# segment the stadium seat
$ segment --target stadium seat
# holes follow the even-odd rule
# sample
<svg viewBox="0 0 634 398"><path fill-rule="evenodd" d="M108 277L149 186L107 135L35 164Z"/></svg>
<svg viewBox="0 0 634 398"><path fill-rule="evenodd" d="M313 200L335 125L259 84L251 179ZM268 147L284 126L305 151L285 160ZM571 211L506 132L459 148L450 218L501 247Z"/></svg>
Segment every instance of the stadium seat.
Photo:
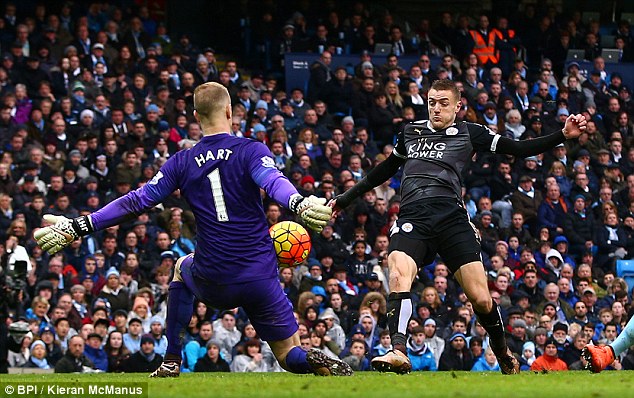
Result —
<svg viewBox="0 0 634 398"><path fill-rule="evenodd" d="M617 276L622 278L626 281L629 288L632 289L634 286L634 260L616 260L616 268Z"/></svg>

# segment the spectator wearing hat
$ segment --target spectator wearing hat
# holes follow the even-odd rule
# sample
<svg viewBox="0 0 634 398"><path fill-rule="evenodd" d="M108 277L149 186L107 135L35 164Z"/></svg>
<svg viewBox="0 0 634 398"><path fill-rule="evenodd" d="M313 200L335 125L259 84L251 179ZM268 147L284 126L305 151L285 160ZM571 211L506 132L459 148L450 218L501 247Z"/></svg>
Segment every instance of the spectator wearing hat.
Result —
<svg viewBox="0 0 634 398"><path fill-rule="evenodd" d="M281 28L281 33L273 45L275 49L276 63L274 67L282 71L284 67L284 55L287 53L304 51L305 45L304 41L297 35L295 33L296 27L291 23L287 23Z"/></svg>
<svg viewBox="0 0 634 398"><path fill-rule="evenodd" d="M82 180L86 178L90 175L89 171L82 163L82 156L80 151L76 149L72 149L68 154L68 161L65 165L65 167L71 166L72 168L76 170L75 174L78 179ZM67 191L70 195L72 193Z"/></svg>
<svg viewBox="0 0 634 398"><path fill-rule="evenodd" d="M290 97L290 101L294 109L295 114L301 119L303 120L307 110L312 109L310 105L305 101L303 89L296 87L291 90Z"/></svg>
<svg viewBox="0 0 634 398"><path fill-rule="evenodd" d="M449 344L445 348L440 359L438 370L442 371L453 370L457 370L470 371L473 366L474 362L471 352L466 346L466 337L464 333L456 332L449 339Z"/></svg>
<svg viewBox="0 0 634 398"><path fill-rule="evenodd" d="M604 177L610 185L613 190L619 192L625 191L629 190L625 177L620 167L619 163L610 160L608 164L604 170Z"/></svg>
<svg viewBox="0 0 634 398"><path fill-rule="evenodd" d="M84 352L86 357L94 364L95 368L105 372L108 371L108 356L106 352L102 346L102 336L96 333L92 333L88 335Z"/></svg>
<svg viewBox="0 0 634 398"><path fill-rule="evenodd" d="M55 365L50 364L47 358L45 344L42 340L37 340L30 344L30 354L29 359L23 364L19 367L27 368L31 368L42 369L46 370L51 369ZM28 341L32 341L29 338Z"/></svg>
<svg viewBox="0 0 634 398"><path fill-rule="evenodd" d="M476 224L479 230L481 236L482 242L482 247L485 252L490 256L495 254L495 247L496 243L500 240L499 234L500 232L498 227L493 222L493 213L489 210L484 210L479 213L479 217Z"/></svg>
<svg viewBox="0 0 634 398"><path fill-rule="evenodd" d="M302 293L306 291L311 291L313 287L318 286L325 288L325 282L323 278L321 266L317 260L313 259L308 259L308 272L302 276L301 283L300 282L299 292Z"/></svg>
<svg viewBox="0 0 634 398"><path fill-rule="evenodd" d="M133 354L127 359L123 361L122 366L125 373L150 373L157 369L163 361L163 357L155 352L155 341L151 335L143 335L140 340L140 350Z"/></svg>
<svg viewBox="0 0 634 398"><path fill-rule="evenodd" d="M212 81L216 78L212 73L209 62L205 56L202 54L197 57L196 63L196 67L193 73L195 81L196 86Z"/></svg>
<svg viewBox="0 0 634 398"><path fill-rule="evenodd" d="M360 294L371 293L377 293L381 295L387 294L383 282L380 277L378 273L374 272L370 272L365 282L365 286L360 289ZM378 320L380 327L385 327L386 323L386 319L383 313Z"/></svg>
<svg viewBox="0 0 634 398"><path fill-rule="evenodd" d="M54 367L59 360L63 357L63 352L60 344L56 340L56 333L55 328L51 325L52 326L47 326L41 329L39 334L42 342L44 342L46 351L46 358L51 367Z"/></svg>
<svg viewBox="0 0 634 398"><path fill-rule="evenodd" d="M596 291L592 286L591 279L589 278L585 278L579 280L576 291L582 292L580 296L581 300L586 306L587 315L589 322L595 324L599 322L599 310L596 305L598 298Z"/></svg>
<svg viewBox="0 0 634 398"><path fill-rule="evenodd" d="M531 370L540 372L545 371L564 371L568 370L566 363L558 357L557 343L552 337L546 341L544 354L538 357L533 363L530 368Z"/></svg>
<svg viewBox="0 0 634 398"><path fill-rule="evenodd" d="M260 124L262 124L265 128L265 130L271 129L271 122L269 116L269 104L264 100L261 99L256 102L254 111L253 118L257 118Z"/></svg>
<svg viewBox="0 0 634 398"><path fill-rule="evenodd" d="M530 370L530 366L532 365L536 358L536 349L535 344L531 341L527 341L522 348L522 354L519 360L520 362L520 370L525 371Z"/></svg>
<svg viewBox="0 0 634 398"><path fill-rule="evenodd" d="M568 341L567 339L568 333L568 324L563 322L556 322L553 326L552 336L555 340L557 344L558 352L563 353L564 348ZM555 322L555 319L552 320Z"/></svg>
<svg viewBox="0 0 634 398"><path fill-rule="evenodd" d="M427 318L423 323L423 328L425 337L424 342L428 348L429 347L432 350L436 364L436 367L438 367L440 360L442 354L445 348L445 340L437 335L437 324L435 320L431 318Z"/></svg>
<svg viewBox="0 0 634 398"><path fill-rule="evenodd" d="M599 176L604 176L608 168L612 163L610 159L610 151L606 148L601 148L596 151L596 161L594 165L595 167L595 173Z"/></svg>
<svg viewBox="0 0 634 398"><path fill-rule="evenodd" d="M348 340L347 338L346 346L339 355L342 359L349 355L352 349L352 344L356 341L361 341L367 352L368 348L365 339L366 331L362 324L358 323L353 325L352 325L351 329L348 335Z"/></svg>
<svg viewBox="0 0 634 398"><path fill-rule="evenodd" d="M478 118L477 122L486 126L495 126L496 132L502 133L506 131L505 122L504 118L498 115L497 110L497 106L495 102L489 101L484 104L484 108L482 114Z"/></svg>
<svg viewBox="0 0 634 398"><path fill-rule="evenodd" d="M510 337L511 338L507 337L507 343L512 352L518 356L522 356L522 350L524 343L528 340L527 333L527 326L526 322L522 319L517 319L512 322L511 326L512 328L511 332Z"/></svg>
<svg viewBox="0 0 634 398"><path fill-rule="evenodd" d="M115 311L119 309L126 309L130 306L127 288L121 287L120 280L120 273L113 267L112 267L106 271L106 284L102 289L98 296L99 297L107 299L111 306L111 310Z"/></svg>
<svg viewBox="0 0 634 398"><path fill-rule="evenodd" d="M220 356L220 347L219 343L211 339L206 346L207 350L206 355L199 359L196 364L194 368L194 372L230 372L230 367L228 363Z"/></svg>
<svg viewBox="0 0 634 398"><path fill-rule="evenodd" d="M97 43L92 44L90 54L83 58L82 61L83 66L93 71L94 71L97 64L99 63L103 65L103 72L107 73L109 69L109 61L105 55L105 48L104 44L96 42Z"/></svg>
<svg viewBox="0 0 634 398"><path fill-rule="evenodd" d="M543 130L543 120L539 113L536 115L534 115L528 118L528 128L520 138L522 140L532 137L533 138L542 136Z"/></svg>
<svg viewBox="0 0 634 398"><path fill-rule="evenodd" d="M140 350L141 344L141 336L143 333L143 327L142 320L137 317L131 317L128 322L128 330L123 336L123 343L124 345L130 353L135 353Z"/></svg>
<svg viewBox="0 0 634 398"><path fill-rule="evenodd" d="M324 320L327 328L326 334L337 346L339 350L343 350L345 348L346 340L346 336L344 330L340 324L340 320L336 313L331 307L326 307L319 316L319 320ZM341 300L341 297L339 293L333 293L339 298L337 299Z"/></svg>
<svg viewBox="0 0 634 398"><path fill-rule="evenodd" d="M554 238L553 242L553 246L560 254L563 260L563 263L571 265L574 269L576 267L576 263L572 257L568 254L569 248L569 241L565 235L559 235Z"/></svg>

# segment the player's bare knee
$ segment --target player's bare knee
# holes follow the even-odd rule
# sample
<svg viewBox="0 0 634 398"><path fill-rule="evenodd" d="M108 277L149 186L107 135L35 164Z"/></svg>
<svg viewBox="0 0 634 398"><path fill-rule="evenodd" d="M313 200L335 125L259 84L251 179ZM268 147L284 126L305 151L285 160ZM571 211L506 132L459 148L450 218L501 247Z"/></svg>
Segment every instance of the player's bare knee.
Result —
<svg viewBox="0 0 634 398"><path fill-rule="evenodd" d="M482 293L484 294L479 294L475 297L468 297L473 306L475 311L482 313L489 313L492 308L492 299L488 293Z"/></svg>
<svg viewBox="0 0 634 398"><path fill-rule="evenodd" d="M416 267L415 263L411 257L404 253L399 251L394 251L388 255L388 263L390 275L397 274L401 277L405 277L406 278L411 277L416 274Z"/></svg>
<svg viewBox="0 0 634 398"><path fill-rule="evenodd" d="M413 267L410 258L404 253L395 251L391 253L388 258L389 270L389 284L390 288L396 291L405 291L410 289L412 281L416 273L415 264Z"/></svg>

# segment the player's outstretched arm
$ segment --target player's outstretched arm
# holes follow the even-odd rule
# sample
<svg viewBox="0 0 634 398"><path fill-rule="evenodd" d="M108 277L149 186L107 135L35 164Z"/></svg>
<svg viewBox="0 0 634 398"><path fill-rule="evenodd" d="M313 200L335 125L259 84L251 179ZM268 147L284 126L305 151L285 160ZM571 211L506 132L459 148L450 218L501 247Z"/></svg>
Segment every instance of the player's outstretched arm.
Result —
<svg viewBox="0 0 634 398"><path fill-rule="evenodd" d="M533 156L549 150L555 146L569 139L573 139L578 137L586 130L587 121L583 115L579 114L575 115L571 115L567 118L563 129L559 131L540 137L531 140L517 141L504 137L499 137L497 145L496 153L508 154L520 157L524 157Z"/></svg>
<svg viewBox="0 0 634 398"><path fill-rule="evenodd" d="M369 174L343 194L339 195L332 201L331 205L334 207L335 211L339 211L350 205L354 200L375 187L380 185L386 181L396 173L401 165L403 165L406 159L400 158L392 153L386 160L382 162L368 173Z"/></svg>
<svg viewBox="0 0 634 398"><path fill-rule="evenodd" d="M43 219L51 225L38 230L34 233L34 237L40 247L49 254L53 254L70 245L74 240L100 230L131 220L160 203L177 188L176 175L174 171L179 169L176 164L176 157L171 157L155 176L146 185L123 196L109 203L105 206L89 215L71 219L57 215L44 215Z"/></svg>
<svg viewBox="0 0 634 398"><path fill-rule="evenodd" d="M56 253L72 243L75 240L82 236L88 235L94 231L91 218L90 216L82 216L72 219L67 218L63 216L59 216L48 214L43 216L43 220L53 225L39 229L34 233L34 237L40 247L51 255Z"/></svg>

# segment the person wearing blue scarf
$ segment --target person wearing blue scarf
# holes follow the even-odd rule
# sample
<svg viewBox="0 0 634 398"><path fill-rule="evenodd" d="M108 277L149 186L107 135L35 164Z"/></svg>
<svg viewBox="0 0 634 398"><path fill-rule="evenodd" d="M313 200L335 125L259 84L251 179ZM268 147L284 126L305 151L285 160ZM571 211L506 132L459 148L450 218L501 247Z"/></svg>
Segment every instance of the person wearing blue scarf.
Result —
<svg viewBox="0 0 634 398"><path fill-rule="evenodd" d="M23 366L28 368L51 369L46 358L46 350L45 343L41 340L37 340L32 343L30 349L31 355L28 362Z"/></svg>
<svg viewBox="0 0 634 398"><path fill-rule="evenodd" d="M406 344L408 356L410 359L412 366L412 371L437 371L436 361L432 350L426 345L424 328L420 326L417 326L412 329L411 335Z"/></svg>
<svg viewBox="0 0 634 398"><path fill-rule="evenodd" d="M102 336L96 333L92 333L88 335L87 343L84 349L84 354L89 360L93 362L95 368L101 370L105 372L108 370L108 356L105 350L101 347L102 341Z"/></svg>

